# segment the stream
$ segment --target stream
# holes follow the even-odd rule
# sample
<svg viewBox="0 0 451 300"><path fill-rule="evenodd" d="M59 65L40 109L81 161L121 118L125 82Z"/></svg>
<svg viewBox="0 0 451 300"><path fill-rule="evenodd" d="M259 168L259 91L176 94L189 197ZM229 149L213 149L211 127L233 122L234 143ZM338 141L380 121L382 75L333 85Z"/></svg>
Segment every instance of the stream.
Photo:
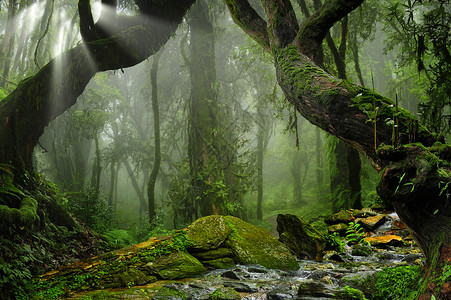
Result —
<svg viewBox="0 0 451 300"><path fill-rule="evenodd" d="M218 269L207 272L202 277L178 280L160 281L143 286L135 286L128 289L117 289L76 294L66 299L200 299L210 299L213 292L219 288L233 289L240 294L241 299L255 300L300 299L334 299L334 294L346 286L356 288L364 292L368 299L371 299L371 291L366 289L364 281L374 279L376 274L387 267L407 265L421 264L423 256L417 246L399 246L385 245L381 247L372 247L372 253L367 256L352 255L355 246L346 246L344 253L338 254L332 250L326 253L324 262L319 262L308 260L299 260L299 269L295 271L285 271L265 268L259 265L237 265L229 269ZM374 236L382 236L392 228L392 222L386 222L374 232ZM163 291L169 291L185 295L180 297L167 295ZM397 219L397 215L387 215L390 221Z"/></svg>

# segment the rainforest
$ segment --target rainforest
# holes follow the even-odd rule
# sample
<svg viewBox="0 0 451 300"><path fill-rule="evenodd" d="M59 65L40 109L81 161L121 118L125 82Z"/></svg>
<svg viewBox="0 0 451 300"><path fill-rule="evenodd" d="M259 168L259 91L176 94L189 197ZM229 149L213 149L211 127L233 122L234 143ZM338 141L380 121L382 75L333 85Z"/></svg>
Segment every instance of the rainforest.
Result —
<svg viewBox="0 0 451 300"><path fill-rule="evenodd" d="M445 0L0 0L0 299L361 299L451 299L451 145L447 144L451 135L451 1Z"/></svg>

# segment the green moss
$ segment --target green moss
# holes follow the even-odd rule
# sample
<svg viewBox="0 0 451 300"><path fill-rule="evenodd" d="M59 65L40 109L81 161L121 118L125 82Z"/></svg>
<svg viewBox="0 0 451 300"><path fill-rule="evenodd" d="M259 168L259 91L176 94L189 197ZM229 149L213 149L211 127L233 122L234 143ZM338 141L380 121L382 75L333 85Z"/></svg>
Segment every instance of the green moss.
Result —
<svg viewBox="0 0 451 300"><path fill-rule="evenodd" d="M291 270L297 270L299 265L295 258L286 247L263 228L256 227L235 217L229 216L225 216L224 218L227 225L233 230L225 242L225 245L231 249L237 262L244 264L259 264L267 268Z"/></svg>
<svg viewBox="0 0 451 300"><path fill-rule="evenodd" d="M154 300L161 299L180 299L184 300L188 298L187 297L185 293L169 286L165 286L161 288L152 299L156 299Z"/></svg>
<svg viewBox="0 0 451 300"><path fill-rule="evenodd" d="M367 300L367 299L362 291L347 286L345 287L335 295L336 297L336 299L347 300L354 300L352 299L359 300Z"/></svg>
<svg viewBox="0 0 451 300"><path fill-rule="evenodd" d="M19 209L15 208L11 208L5 205L0 205L0 220L5 223L5 225L9 226L14 223L17 226L30 226L38 222L40 218L37 213L38 202L33 198L29 196L26 196L22 199L21 204Z"/></svg>
<svg viewBox="0 0 451 300"><path fill-rule="evenodd" d="M212 216L204 217L199 219L194 222L187 228L186 235L191 244L190 248L198 250L206 250L215 249L219 247L225 240L231 231L230 227L226 225L224 218L218 215L216 216Z"/></svg>
<svg viewBox="0 0 451 300"><path fill-rule="evenodd" d="M217 289L211 294L210 299L213 300L237 300L241 299L241 297L239 293L235 290L231 288L227 287L222 287L224 288L219 288Z"/></svg>

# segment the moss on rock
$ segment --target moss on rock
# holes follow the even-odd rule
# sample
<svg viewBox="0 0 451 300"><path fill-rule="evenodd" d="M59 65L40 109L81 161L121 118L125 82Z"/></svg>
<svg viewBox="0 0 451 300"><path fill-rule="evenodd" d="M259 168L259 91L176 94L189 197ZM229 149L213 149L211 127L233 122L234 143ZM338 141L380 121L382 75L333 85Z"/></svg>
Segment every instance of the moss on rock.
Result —
<svg viewBox="0 0 451 300"><path fill-rule="evenodd" d="M324 251L326 244L326 238L312 226L297 216L290 214L279 214L277 217L277 230L279 233L279 240L287 246L293 253L300 258L306 256L317 261L322 261Z"/></svg>
<svg viewBox="0 0 451 300"><path fill-rule="evenodd" d="M150 272L155 274L164 279L171 279L186 278L196 276L206 271L203 265L194 257L188 253L184 252L175 252L168 255L161 256L153 262L149 262L146 266Z"/></svg>
<svg viewBox="0 0 451 300"><path fill-rule="evenodd" d="M227 287L217 288L211 295L210 298L212 300L237 300L241 299L241 297L239 293L235 290L233 288Z"/></svg>
<svg viewBox="0 0 451 300"><path fill-rule="evenodd" d="M264 229L255 226L245 222L238 218L230 216L225 216L224 218L226 223L232 230L228 238L225 243L232 251L237 262L244 264L259 264L267 268L287 270L297 270L299 265L294 255L292 255L289 249Z"/></svg>
<svg viewBox="0 0 451 300"><path fill-rule="evenodd" d="M215 269L227 269L232 267L235 266L235 262L232 258L228 257L223 257L225 258L220 258L212 260L202 261L202 264L208 267Z"/></svg>
<svg viewBox="0 0 451 300"><path fill-rule="evenodd" d="M201 218L192 223L188 228L186 234L189 239L192 243L190 249L197 250L209 250L218 248L225 240L231 231L230 227L226 225L225 221L223 217L218 215L214 215Z"/></svg>

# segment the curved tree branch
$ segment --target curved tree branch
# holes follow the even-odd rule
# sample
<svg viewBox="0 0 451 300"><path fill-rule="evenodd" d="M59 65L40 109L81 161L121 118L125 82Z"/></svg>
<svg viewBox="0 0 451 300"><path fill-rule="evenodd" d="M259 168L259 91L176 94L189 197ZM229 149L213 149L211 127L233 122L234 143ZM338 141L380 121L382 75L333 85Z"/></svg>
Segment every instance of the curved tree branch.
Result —
<svg viewBox="0 0 451 300"><path fill-rule="evenodd" d="M335 78L322 70L307 56L299 52L295 46L290 46L278 50L276 57L276 68L279 84L288 100L292 103L301 114L313 124L334 135L340 139L350 144L368 157L378 171L389 164L390 160L381 160L374 149L382 144L391 145L393 127L387 123L387 119L392 118L396 112L392 101L368 89ZM416 121L415 117L406 110L398 108L400 137L402 145L414 142L420 142L426 146L430 146L440 139L438 135L432 133ZM374 145L374 135L376 135L378 144ZM413 131L415 131L415 136L410 135Z"/></svg>
<svg viewBox="0 0 451 300"><path fill-rule="evenodd" d="M265 0L265 10L268 20L268 30L270 37L271 47L276 49L279 48L284 47L293 42L299 30L299 26L292 6L290 0L281 0L277 1Z"/></svg>
<svg viewBox="0 0 451 300"><path fill-rule="evenodd" d="M323 4L321 8L307 20L302 24L296 39L296 45L302 52L312 58L314 58L316 52L330 28L332 27L334 23L340 20L349 13L358 7L365 0L330 0Z"/></svg>
<svg viewBox="0 0 451 300"><path fill-rule="evenodd" d="M245 32L262 46L266 51L270 52L269 40L266 21L264 21L250 5L247 0L225 0L232 17L235 23L241 27Z"/></svg>
<svg viewBox="0 0 451 300"><path fill-rule="evenodd" d="M79 0L78 7L79 14L80 18L80 33L84 41L87 42L95 40L98 38L93 18L92 13L90 2L90 0Z"/></svg>

